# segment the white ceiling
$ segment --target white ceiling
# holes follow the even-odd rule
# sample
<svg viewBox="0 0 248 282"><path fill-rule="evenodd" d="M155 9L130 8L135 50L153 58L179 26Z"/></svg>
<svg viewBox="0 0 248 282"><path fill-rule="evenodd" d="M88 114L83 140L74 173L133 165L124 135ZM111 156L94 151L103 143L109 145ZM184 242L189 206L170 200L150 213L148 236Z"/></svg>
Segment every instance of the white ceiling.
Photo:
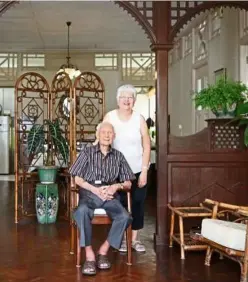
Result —
<svg viewBox="0 0 248 282"><path fill-rule="evenodd" d="M116 50L149 51L150 42L142 29L132 17L124 11L117 5L109 1L20 1L20 3L11 8L0 17L0 51L7 51L11 50L16 51L57 50L65 50L67 47L67 30L66 21L72 21L70 41L71 49L80 50Z"/></svg>

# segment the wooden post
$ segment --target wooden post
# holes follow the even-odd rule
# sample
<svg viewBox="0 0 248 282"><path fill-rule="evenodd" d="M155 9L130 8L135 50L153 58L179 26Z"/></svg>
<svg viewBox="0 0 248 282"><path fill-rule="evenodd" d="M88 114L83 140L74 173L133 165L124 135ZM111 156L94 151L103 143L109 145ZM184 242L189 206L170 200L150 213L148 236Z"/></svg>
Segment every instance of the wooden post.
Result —
<svg viewBox="0 0 248 282"><path fill-rule="evenodd" d="M157 216L155 240L157 245L168 244L168 214L167 210L168 198L168 164L167 160L168 152L168 52L172 47L169 41L170 19L170 2L164 1L153 1L153 20L157 42L151 46L152 51L154 51L156 55L156 70L157 74L156 89L156 142L157 158L156 162L157 166Z"/></svg>

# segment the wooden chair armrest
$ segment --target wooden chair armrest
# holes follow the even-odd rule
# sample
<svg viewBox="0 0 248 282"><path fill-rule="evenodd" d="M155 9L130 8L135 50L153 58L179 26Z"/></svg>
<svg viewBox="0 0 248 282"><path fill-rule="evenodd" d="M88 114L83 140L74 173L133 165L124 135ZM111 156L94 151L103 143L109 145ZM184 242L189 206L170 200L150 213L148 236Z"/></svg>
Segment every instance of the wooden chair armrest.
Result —
<svg viewBox="0 0 248 282"><path fill-rule="evenodd" d="M243 216L248 217L248 210L244 209L246 210L242 209L238 209L240 210L237 210L237 213Z"/></svg>
<svg viewBox="0 0 248 282"><path fill-rule="evenodd" d="M222 202L215 201L210 199L205 199L204 202L205 203L212 205L215 205L221 208L227 208L225 209L235 210L235 211L240 209L244 210L248 210L248 206L242 206L234 205Z"/></svg>
<svg viewBox="0 0 248 282"><path fill-rule="evenodd" d="M70 190L72 192L79 193L79 189L75 188L74 188Z"/></svg>
<svg viewBox="0 0 248 282"><path fill-rule="evenodd" d="M130 191L127 191L127 208L129 213L131 213L131 195Z"/></svg>

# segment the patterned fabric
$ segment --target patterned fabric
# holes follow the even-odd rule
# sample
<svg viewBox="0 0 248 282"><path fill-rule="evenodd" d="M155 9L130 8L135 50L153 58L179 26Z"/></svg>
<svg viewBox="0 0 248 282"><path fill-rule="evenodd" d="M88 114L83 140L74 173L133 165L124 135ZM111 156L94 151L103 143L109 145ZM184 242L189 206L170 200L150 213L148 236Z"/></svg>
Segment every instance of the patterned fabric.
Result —
<svg viewBox="0 0 248 282"><path fill-rule="evenodd" d="M117 181L122 182L135 179L135 177L125 158L122 153L112 148L111 147L109 151L106 156L101 152L99 144L89 147L85 147L69 170L72 176L77 176L82 178L89 183L95 183L97 180L103 182L101 183L110 184L114 183Z"/></svg>

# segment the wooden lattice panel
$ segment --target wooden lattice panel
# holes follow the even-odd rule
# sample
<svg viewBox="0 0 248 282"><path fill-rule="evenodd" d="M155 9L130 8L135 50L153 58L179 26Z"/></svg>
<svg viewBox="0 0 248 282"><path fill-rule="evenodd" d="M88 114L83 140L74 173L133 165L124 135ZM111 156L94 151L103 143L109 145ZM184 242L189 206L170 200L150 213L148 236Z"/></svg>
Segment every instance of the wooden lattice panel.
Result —
<svg viewBox="0 0 248 282"><path fill-rule="evenodd" d="M75 98L74 116L75 140L74 148L76 148L79 152L84 144L85 143L90 143L95 141L95 134L97 125L102 121L104 113L104 100L105 92L104 85L102 81L99 76L94 73L90 72L84 72L78 77L77 77L74 83Z"/></svg>
<svg viewBox="0 0 248 282"><path fill-rule="evenodd" d="M191 8L194 8L199 5L203 3L202 1L172 1L171 4L171 26L173 27L181 17L185 15Z"/></svg>
<svg viewBox="0 0 248 282"><path fill-rule="evenodd" d="M227 151L240 149L244 146L242 146L242 141L240 128L238 125L228 124L229 125L221 124L213 124L211 132L211 149L214 151Z"/></svg>
<svg viewBox="0 0 248 282"><path fill-rule="evenodd" d="M145 17L152 27L153 23L152 19L153 15L153 2L151 1L130 1L132 2L128 2L132 5Z"/></svg>

